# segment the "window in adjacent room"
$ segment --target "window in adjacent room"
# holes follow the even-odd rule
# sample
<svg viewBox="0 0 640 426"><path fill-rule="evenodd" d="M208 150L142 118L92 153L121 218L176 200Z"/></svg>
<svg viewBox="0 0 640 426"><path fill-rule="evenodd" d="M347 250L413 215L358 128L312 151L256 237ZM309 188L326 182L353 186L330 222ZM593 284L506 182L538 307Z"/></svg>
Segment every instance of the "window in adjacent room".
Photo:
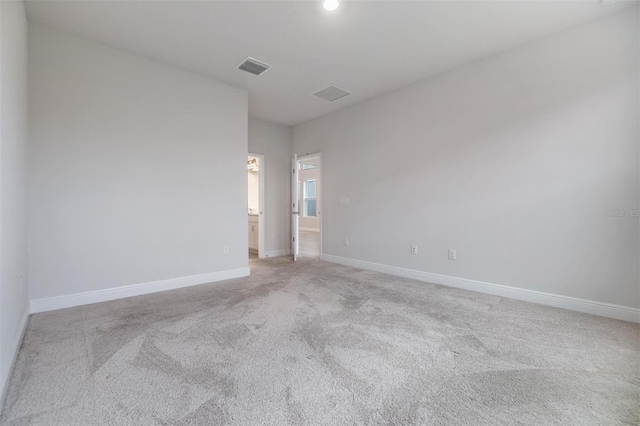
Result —
<svg viewBox="0 0 640 426"><path fill-rule="evenodd" d="M304 217L316 217L316 179L312 179L308 180L305 180L304 185L303 191L304 199L304 212L303 210Z"/></svg>

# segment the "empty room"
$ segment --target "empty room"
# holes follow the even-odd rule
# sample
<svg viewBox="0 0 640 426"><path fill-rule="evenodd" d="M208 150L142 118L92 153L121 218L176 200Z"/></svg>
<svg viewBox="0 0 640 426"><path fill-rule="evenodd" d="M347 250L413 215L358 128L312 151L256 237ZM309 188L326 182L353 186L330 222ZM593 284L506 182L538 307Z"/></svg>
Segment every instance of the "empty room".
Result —
<svg viewBox="0 0 640 426"><path fill-rule="evenodd" d="M0 425L640 425L640 2L633 0L488 1L382 1L0 0Z"/></svg>

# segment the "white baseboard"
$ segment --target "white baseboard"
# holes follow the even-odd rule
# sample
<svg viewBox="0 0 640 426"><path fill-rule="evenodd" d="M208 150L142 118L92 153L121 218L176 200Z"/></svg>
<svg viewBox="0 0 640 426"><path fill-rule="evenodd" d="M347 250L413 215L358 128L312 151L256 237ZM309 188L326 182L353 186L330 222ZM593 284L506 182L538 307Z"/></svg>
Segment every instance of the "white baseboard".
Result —
<svg viewBox="0 0 640 426"><path fill-rule="evenodd" d="M301 231L318 232L319 234L320 230L321 229L317 228L299 227L299 230Z"/></svg>
<svg viewBox="0 0 640 426"><path fill-rule="evenodd" d="M473 280L403 268L338 256L323 254L321 258L325 261L344 265L432 283L504 297L556 307L574 311L637 323L640 323L640 309L636 308L576 298L560 295Z"/></svg>
<svg viewBox="0 0 640 426"><path fill-rule="evenodd" d="M28 320L30 313L27 305L25 308L22 317L20 320L19 327L14 339L11 343L12 356L2 359L3 363L10 358L10 362L6 370L7 372L6 376L2 378L3 382L0 386L1 391L0 398L0 407L4 406L4 401L17 357L20 348L27 328Z"/></svg>
<svg viewBox="0 0 640 426"><path fill-rule="evenodd" d="M236 278L249 276L250 272L248 267L241 268L198 275L124 286L49 298L35 299L30 301L31 313L36 313L101 302L180 288Z"/></svg>
<svg viewBox="0 0 640 426"><path fill-rule="evenodd" d="M290 254L290 250L288 249L279 249L281 250L276 250L268 251L265 253L265 257L275 257L288 255Z"/></svg>

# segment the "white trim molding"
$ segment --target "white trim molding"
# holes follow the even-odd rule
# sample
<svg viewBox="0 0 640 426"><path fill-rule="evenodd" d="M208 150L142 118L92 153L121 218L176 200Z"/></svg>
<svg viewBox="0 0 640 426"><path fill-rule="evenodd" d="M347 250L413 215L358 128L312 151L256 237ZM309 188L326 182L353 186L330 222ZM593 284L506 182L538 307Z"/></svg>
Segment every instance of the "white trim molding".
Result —
<svg viewBox="0 0 640 426"><path fill-rule="evenodd" d="M7 369L4 364L2 366L3 370L6 368L6 376L3 378L4 382L1 386L0 402L0 406L4 406L5 397L8 389L9 384L18 354L27 329L28 321L30 314L28 307L25 306L20 322L11 347L13 354L10 358L10 362ZM3 359L3 364L7 360Z"/></svg>
<svg viewBox="0 0 640 426"><path fill-rule="evenodd" d="M582 299L549 293L513 287L497 284L409 269L332 255L323 254L322 260L356 268L374 271L411 279L488 294L520 300L569 310L621 320L640 324L640 309L636 308Z"/></svg>
<svg viewBox="0 0 640 426"><path fill-rule="evenodd" d="M277 257L281 256L290 255L290 249L281 249L277 250L268 251L265 253L265 257Z"/></svg>
<svg viewBox="0 0 640 426"><path fill-rule="evenodd" d="M248 267L241 268L210 273L150 282L93 291L79 293L48 298L36 299L30 301L31 313L36 313L95 303L175 289L243 277L249 276L250 272Z"/></svg>

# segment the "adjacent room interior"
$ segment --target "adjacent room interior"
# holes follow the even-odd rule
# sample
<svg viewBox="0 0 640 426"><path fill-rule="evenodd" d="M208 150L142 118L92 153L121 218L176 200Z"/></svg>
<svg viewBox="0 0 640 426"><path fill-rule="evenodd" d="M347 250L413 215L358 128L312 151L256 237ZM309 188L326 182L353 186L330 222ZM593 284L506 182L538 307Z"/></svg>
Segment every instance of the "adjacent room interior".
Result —
<svg viewBox="0 0 640 426"><path fill-rule="evenodd" d="M111 1L1 0L0 11L0 424L42 425L165 424L212 425L378 425L579 425L640 424L640 6L636 0L533 1Z"/></svg>
<svg viewBox="0 0 640 426"><path fill-rule="evenodd" d="M300 242L299 249L300 256L304 257L320 259L321 251L320 244L321 228L320 213L321 199L321 157L312 155L302 157L298 159L298 191L300 198L300 209L298 233Z"/></svg>
<svg viewBox="0 0 640 426"><path fill-rule="evenodd" d="M260 171L263 161L260 157L264 157L254 154L249 154L247 164L247 172L248 214L248 247L249 259L255 259L264 257L261 252L263 245L260 231L264 232L262 216L263 212L261 207L264 203L263 175Z"/></svg>

